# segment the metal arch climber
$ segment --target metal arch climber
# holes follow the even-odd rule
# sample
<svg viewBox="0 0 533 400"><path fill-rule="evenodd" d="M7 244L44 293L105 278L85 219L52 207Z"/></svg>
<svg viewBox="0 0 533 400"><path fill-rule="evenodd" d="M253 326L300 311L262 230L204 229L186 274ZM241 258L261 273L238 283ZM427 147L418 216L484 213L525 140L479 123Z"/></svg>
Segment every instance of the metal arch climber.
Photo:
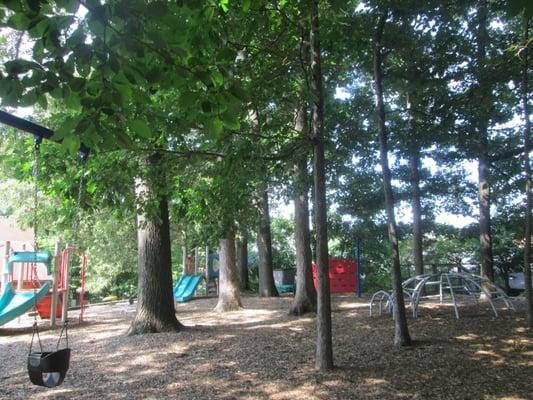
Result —
<svg viewBox="0 0 533 400"><path fill-rule="evenodd" d="M446 272L448 273L430 274L419 275L408 279L402 283L405 298L411 306L412 312L414 318L418 318L418 306L425 301L432 299L438 298L439 304L444 304L446 297L449 297L454 308L454 312L457 319L460 319L459 307L461 296L466 295L478 305L481 295L487 301L496 317L499 315L496 306L497 301L503 303L508 309L515 310L515 307L509 298L504 292L488 279L480 276L462 272ZM379 314L382 314L383 309L392 314L394 297L391 293L384 291L378 291L372 297L370 303L370 316L372 316L374 306L379 307ZM438 295L429 295L425 294L430 287L438 287Z"/></svg>

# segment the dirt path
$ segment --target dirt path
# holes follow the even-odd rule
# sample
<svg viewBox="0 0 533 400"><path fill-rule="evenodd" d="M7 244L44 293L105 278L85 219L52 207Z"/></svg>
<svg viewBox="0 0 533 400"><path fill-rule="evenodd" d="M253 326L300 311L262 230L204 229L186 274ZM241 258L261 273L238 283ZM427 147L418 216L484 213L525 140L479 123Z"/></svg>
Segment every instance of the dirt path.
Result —
<svg viewBox="0 0 533 400"><path fill-rule="evenodd" d="M63 385L54 389L43 389L30 384L24 367L32 330L0 328L0 399L329 399L455 399L518 400L533 399L533 338L524 331L524 312L504 312L496 319L487 311L474 308L465 311L469 316L455 320L451 309L444 307L423 308L420 319L409 321L415 346L398 350L392 346L392 320L386 316L369 318L367 304L347 296L334 296L333 315L335 371L325 375L313 370L315 331L314 318L290 318L286 311L291 300L288 296L277 299L244 298L244 310L221 315L211 311L216 299L202 299L178 305L177 318L188 327L183 332L129 337L123 336L134 313L134 307L124 303L90 307L86 313L87 324L70 328L70 342L73 353L69 372ZM42 335L44 342L52 346L59 332L46 331Z"/></svg>

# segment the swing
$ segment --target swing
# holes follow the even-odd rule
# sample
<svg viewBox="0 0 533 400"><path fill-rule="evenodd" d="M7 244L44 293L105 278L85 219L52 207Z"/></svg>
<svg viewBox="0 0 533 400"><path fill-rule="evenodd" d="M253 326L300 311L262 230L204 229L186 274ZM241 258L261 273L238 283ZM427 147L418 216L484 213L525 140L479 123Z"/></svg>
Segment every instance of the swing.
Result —
<svg viewBox="0 0 533 400"><path fill-rule="evenodd" d="M43 351L42 345L39 333L36 312L34 316L33 332L29 352L27 358L27 368L30 381L35 385L51 388L56 387L62 384L69 368L71 351L68 342L68 322L66 319L57 342L55 351ZM35 184L34 234L34 239L35 243L34 247L37 252L38 247L37 242L37 184ZM38 177L38 161L40 140L38 139L35 144L35 155L34 174L36 182ZM74 231L77 232L78 219L81 195L81 187L83 183L83 173L80 178L80 185L78 194L76 216L76 226ZM32 351L36 334L39 344L39 351ZM60 349L59 346L64 334L66 347ZM37 310L37 303L34 295L34 309ZM34 253L36 263L38 253ZM36 286L34 281L34 291L36 291Z"/></svg>
<svg viewBox="0 0 533 400"><path fill-rule="evenodd" d="M64 324L56 346L56 351L48 352L43 351L36 320L33 326L33 333L29 353L27 359L27 364L28 374L31 382L35 385L51 388L61 385L69 368L71 350L68 346L68 322ZM32 349L35 335L37 335L40 351L32 352ZM63 335L65 331L66 348L59 349L60 342Z"/></svg>

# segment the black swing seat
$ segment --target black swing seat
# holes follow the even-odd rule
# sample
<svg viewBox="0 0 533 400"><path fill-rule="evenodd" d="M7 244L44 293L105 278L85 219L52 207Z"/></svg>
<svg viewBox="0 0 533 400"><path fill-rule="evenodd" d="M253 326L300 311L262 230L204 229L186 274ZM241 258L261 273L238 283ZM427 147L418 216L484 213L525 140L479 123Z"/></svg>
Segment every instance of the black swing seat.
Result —
<svg viewBox="0 0 533 400"><path fill-rule="evenodd" d="M36 385L52 388L61 385L66 375L69 365L71 351L70 347L52 352L31 352L28 356L28 360L27 365L29 377L32 383Z"/></svg>

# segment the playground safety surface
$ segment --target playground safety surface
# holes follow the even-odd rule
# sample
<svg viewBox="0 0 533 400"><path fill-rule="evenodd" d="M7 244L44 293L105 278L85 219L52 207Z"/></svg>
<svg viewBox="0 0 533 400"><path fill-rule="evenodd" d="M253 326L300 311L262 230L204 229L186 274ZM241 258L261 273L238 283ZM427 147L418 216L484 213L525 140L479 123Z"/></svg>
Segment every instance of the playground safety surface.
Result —
<svg viewBox="0 0 533 400"><path fill-rule="evenodd" d="M31 335L31 319L23 318L20 323L0 329L0 399L292 399L445 399L522 400L533 399L533 336L524 329L524 308L519 305L517 312L501 311L498 319L490 311L479 307L465 309L460 320L455 319L452 308L435 305L422 307L418 320L408 319L414 346L396 349L392 344L393 324L390 316L368 317L368 299L356 300L351 295L333 295L333 325L335 370L327 374L314 371L315 324L313 316L297 318L286 315L292 297L271 298L243 297L244 310L222 314L212 312L217 299L200 299L177 305L177 317L186 327L182 332L155 334L129 337L124 335L136 307L126 302L88 307L83 325L71 324L69 339L72 350L71 367L63 385L53 390L31 386L26 373L26 358ZM40 335L46 345L54 346L59 332L46 330Z"/></svg>

